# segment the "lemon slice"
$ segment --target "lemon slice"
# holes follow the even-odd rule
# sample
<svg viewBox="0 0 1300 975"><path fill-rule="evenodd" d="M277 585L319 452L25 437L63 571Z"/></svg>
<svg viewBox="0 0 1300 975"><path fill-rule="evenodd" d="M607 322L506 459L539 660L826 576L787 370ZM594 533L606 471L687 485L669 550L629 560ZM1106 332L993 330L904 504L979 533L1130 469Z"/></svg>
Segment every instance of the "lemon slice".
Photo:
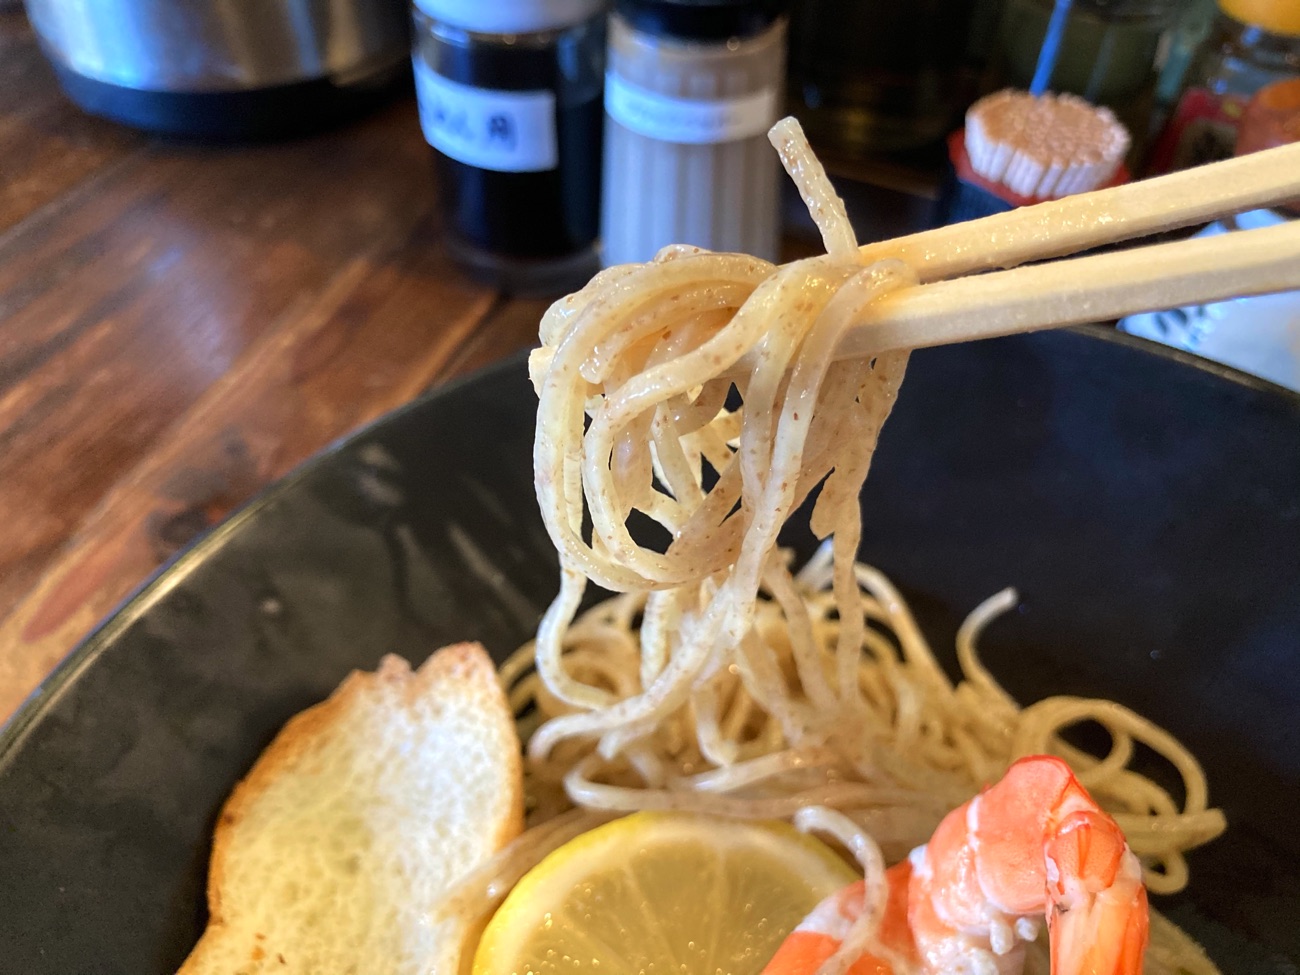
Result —
<svg viewBox="0 0 1300 975"><path fill-rule="evenodd" d="M473 975L538 975L588 973L600 975L758 975L784 938L824 897L856 879L855 873L828 846L781 823L753 823L690 814L638 813L587 832L552 853L519 881L485 929L474 962Z"/></svg>

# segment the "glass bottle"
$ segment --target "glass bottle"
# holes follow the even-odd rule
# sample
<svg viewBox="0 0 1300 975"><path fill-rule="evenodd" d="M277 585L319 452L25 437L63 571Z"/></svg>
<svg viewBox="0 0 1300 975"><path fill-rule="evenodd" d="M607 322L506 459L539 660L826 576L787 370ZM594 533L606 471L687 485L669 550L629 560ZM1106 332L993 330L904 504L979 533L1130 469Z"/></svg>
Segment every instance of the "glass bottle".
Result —
<svg viewBox="0 0 1300 975"><path fill-rule="evenodd" d="M609 24L602 232L603 260L606 265L647 261L664 245L679 243L776 259L779 241L778 159L765 135L780 114L787 26L777 2L748 0L618 0Z"/></svg>
<svg viewBox="0 0 1300 975"><path fill-rule="evenodd" d="M1161 45L1179 10L1178 0L1075 0L1070 12L1057 61L1049 82L1050 91L1074 93L1094 104L1109 107L1132 134L1136 148L1146 143L1153 109ZM1012 87L1027 88L1032 78L1055 0L1008 0L1001 23L999 48L1003 78Z"/></svg>
<svg viewBox="0 0 1300 975"><path fill-rule="evenodd" d="M1267 84L1300 76L1300 0L1218 0L1219 12L1210 34L1188 71L1183 92L1153 154L1151 169L1156 174L1232 156L1241 116L1251 97Z"/></svg>
<svg viewBox="0 0 1300 975"><path fill-rule="evenodd" d="M988 55L998 20L999 0L799 0L792 13L789 93L793 109L818 151L849 159L915 150L939 142L952 130L975 95L980 62Z"/></svg>
<svg viewBox="0 0 1300 975"><path fill-rule="evenodd" d="M1167 36L1166 49L1162 58L1156 90L1156 98L1159 110L1167 114L1174 106L1183 88L1187 73L1193 60L1199 53L1215 21L1218 9L1216 0L1187 0Z"/></svg>
<svg viewBox="0 0 1300 975"><path fill-rule="evenodd" d="M605 38L604 0L415 0L413 61L421 122L427 141L434 147L449 250L471 272L509 290L559 292L581 285L598 266L599 190Z"/></svg>

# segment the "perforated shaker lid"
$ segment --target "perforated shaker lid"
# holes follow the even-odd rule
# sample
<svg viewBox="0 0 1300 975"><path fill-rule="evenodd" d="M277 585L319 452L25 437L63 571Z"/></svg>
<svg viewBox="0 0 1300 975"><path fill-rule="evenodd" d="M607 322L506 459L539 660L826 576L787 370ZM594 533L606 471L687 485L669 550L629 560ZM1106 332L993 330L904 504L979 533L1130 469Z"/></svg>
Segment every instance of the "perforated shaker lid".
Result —
<svg viewBox="0 0 1300 975"><path fill-rule="evenodd" d="M605 0L415 0L416 7L431 18L465 30L489 34L519 34L557 29L575 25L601 12L606 6Z"/></svg>
<svg viewBox="0 0 1300 975"><path fill-rule="evenodd" d="M755 36L765 30L784 14L788 5L786 0L616 0L616 10L633 28L651 35L703 41Z"/></svg>

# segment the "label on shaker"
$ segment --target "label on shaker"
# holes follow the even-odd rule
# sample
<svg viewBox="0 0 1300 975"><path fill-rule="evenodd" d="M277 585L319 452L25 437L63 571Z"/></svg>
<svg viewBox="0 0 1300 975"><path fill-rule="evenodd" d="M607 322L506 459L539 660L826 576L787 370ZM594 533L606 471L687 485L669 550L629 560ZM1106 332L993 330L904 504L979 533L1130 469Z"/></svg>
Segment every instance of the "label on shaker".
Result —
<svg viewBox="0 0 1300 975"><path fill-rule="evenodd" d="M606 75L605 106L609 117L637 134L667 142L687 144L714 144L740 140L765 133L778 118L779 96L776 88L770 87L748 95L717 99L694 99L663 95L632 84L613 71Z"/></svg>
<svg viewBox="0 0 1300 975"><path fill-rule="evenodd" d="M414 66L419 114L424 135L429 144L446 156L473 167L500 172L535 172L555 169L558 161L556 131L556 105L554 93L546 90L512 91L474 88L439 76L417 56Z"/></svg>

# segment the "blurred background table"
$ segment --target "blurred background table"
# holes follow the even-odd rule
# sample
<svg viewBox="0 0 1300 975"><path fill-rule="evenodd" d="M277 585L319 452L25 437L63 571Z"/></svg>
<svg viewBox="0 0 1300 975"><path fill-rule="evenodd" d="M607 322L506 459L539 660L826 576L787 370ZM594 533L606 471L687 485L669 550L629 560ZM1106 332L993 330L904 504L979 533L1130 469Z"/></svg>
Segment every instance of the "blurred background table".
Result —
<svg viewBox="0 0 1300 975"><path fill-rule="evenodd" d="M0 718L2 724L76 643L158 566L272 481L332 441L434 386L532 344L546 299L509 297L468 279L451 264L442 246L430 160L410 97L355 125L292 142L236 147L203 146L150 138L84 115L62 97L21 12L0 13ZM883 171L876 185L854 182L848 202L868 240L924 222L934 195L934 182L907 172ZM792 194L786 254L807 253L816 244Z"/></svg>
<svg viewBox="0 0 1300 975"><path fill-rule="evenodd" d="M83 115L60 94L20 12L0 14L0 600L0 723L79 640L166 559L278 476L338 437L437 384L533 343L544 300L509 299L465 278L449 264L440 245L427 150L408 100L345 130L282 144L224 149L154 140Z"/></svg>

